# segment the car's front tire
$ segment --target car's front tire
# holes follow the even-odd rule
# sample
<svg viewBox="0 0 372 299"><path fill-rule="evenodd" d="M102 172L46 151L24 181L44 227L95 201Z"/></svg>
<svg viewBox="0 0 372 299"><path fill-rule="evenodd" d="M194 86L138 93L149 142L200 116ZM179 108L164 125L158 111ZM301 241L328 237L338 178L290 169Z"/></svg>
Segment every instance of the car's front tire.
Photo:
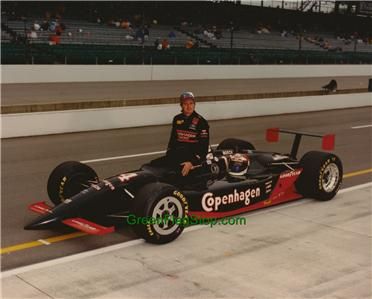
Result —
<svg viewBox="0 0 372 299"><path fill-rule="evenodd" d="M47 185L47 191L50 199L56 206L68 199L90 186L92 182L98 182L98 177L95 171L89 166L79 162L73 161L67 161L57 166L52 172L49 177Z"/></svg>
<svg viewBox="0 0 372 299"><path fill-rule="evenodd" d="M135 217L135 223L132 223L135 232L139 237L143 238L148 242L158 244L162 244L170 242L176 239L182 232L184 228L184 223L182 223L188 215L188 203L186 198L182 193L172 186L167 184L156 182L158 183L151 183L145 186L139 191L135 197L132 210L132 213Z"/></svg>
<svg viewBox="0 0 372 299"><path fill-rule="evenodd" d="M300 161L300 166L304 169L296 183L296 188L298 192L304 196L324 201L332 199L337 193L342 183L343 171L342 161L336 155L329 153L316 151L312 151L305 154Z"/></svg>

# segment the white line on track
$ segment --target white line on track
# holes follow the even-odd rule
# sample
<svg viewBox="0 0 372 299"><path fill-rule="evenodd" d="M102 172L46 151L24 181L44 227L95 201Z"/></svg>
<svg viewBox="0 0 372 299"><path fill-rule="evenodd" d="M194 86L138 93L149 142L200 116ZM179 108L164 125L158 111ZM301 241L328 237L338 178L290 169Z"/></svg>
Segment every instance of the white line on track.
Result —
<svg viewBox="0 0 372 299"><path fill-rule="evenodd" d="M370 125L364 125L351 127L351 129L359 129L363 128L372 127L372 124L368 124Z"/></svg>
<svg viewBox="0 0 372 299"><path fill-rule="evenodd" d="M64 257L58 258L51 260L27 266L21 267L6 271L1 273L1 278L5 278L34 270L40 269L68 262L73 261L79 260L84 258L101 254L114 251L120 249L126 248L145 243L144 239L137 239L122 243L88 251ZM250 217L283 209L290 207L297 206L307 203L309 201L298 201L300 202L295 202L276 207L265 209L267 210L250 213L247 217L250 216ZM367 183L355 186L340 190L339 194L345 193L372 186L372 182ZM184 233L190 232L198 230L205 228L210 228L206 225L199 225L187 228Z"/></svg>
<svg viewBox="0 0 372 299"><path fill-rule="evenodd" d="M165 150L161 151L158 151L145 153L137 154L127 155L112 157L96 159L91 160L79 161L82 163L90 163L106 161L113 160L124 159L138 157L148 156L153 155L162 154L166 152Z"/></svg>
<svg viewBox="0 0 372 299"><path fill-rule="evenodd" d="M50 245L51 243L45 240L41 239L37 240L37 241L45 245Z"/></svg>
<svg viewBox="0 0 372 299"><path fill-rule="evenodd" d="M163 150L161 151L157 151L144 153L128 155L119 156L103 158L89 160L81 161L79 162L83 163L92 163L106 161L122 159L125 159L139 157L155 155L159 154L163 154L167 151ZM213 144L215 145L211 145L211 147L215 147L219 144Z"/></svg>

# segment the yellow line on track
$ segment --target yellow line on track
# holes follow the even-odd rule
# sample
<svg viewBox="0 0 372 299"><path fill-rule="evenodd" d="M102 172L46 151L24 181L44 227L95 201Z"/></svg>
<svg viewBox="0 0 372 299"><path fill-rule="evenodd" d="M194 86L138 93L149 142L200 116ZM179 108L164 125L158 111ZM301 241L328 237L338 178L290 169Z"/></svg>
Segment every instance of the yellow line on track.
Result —
<svg viewBox="0 0 372 299"><path fill-rule="evenodd" d="M41 240L33 241L16 245L3 248L1 248L1 254L10 253L16 251L22 250L39 246L46 245L46 243L54 243L62 241L79 237L87 235L87 233L81 232L74 232L76 233L67 234L49 238Z"/></svg>
<svg viewBox="0 0 372 299"><path fill-rule="evenodd" d="M372 168L368 168L370 169L367 169L359 171L352 172L344 175L343 178L347 178L351 177L365 174L370 173L372 173Z"/></svg>
<svg viewBox="0 0 372 299"><path fill-rule="evenodd" d="M60 242L65 240L72 239L80 237L87 235L87 233L81 232L76 232L74 233L68 234L52 237L46 239L34 241L29 242L16 245L3 248L0 249L0 253L2 254L9 253L26 249L41 246L50 243L50 244ZM372 173L372 168L367 169L348 173L343 175L343 178L347 178L365 174L370 173Z"/></svg>

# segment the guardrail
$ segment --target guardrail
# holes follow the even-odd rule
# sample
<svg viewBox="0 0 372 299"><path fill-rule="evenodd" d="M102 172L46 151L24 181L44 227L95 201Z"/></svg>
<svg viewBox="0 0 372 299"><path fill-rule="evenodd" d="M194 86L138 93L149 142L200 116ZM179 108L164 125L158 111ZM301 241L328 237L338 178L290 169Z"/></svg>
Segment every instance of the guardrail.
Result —
<svg viewBox="0 0 372 299"><path fill-rule="evenodd" d="M2 115L2 138L52 134L121 128L156 125L170 124L173 116L179 112L179 104L165 104L161 105L150 105L109 108L43 112L6 114ZM227 101L215 101L198 103L198 111L209 120L230 119L235 118L303 112L338 109L355 107L372 106L372 101L370 93L347 94L282 98L274 98Z"/></svg>
<svg viewBox="0 0 372 299"><path fill-rule="evenodd" d="M372 69L370 65L258 65L180 65L176 66L168 65L64 65L2 65L2 83L40 83L63 82L103 82L126 81L174 80L200 80L223 79L254 79L277 78L297 78L355 76L368 76L372 77Z"/></svg>
<svg viewBox="0 0 372 299"><path fill-rule="evenodd" d="M152 47L147 46L107 45L86 44L82 45L74 44L61 44L53 46L46 44L24 44L2 43L1 47L2 51L1 60L2 64L118 64L144 64L149 65L156 64L179 65L185 64L208 65L235 64L239 65L254 64L372 64L372 52L341 52L302 50L266 49L249 49L203 48L187 49L179 47L159 51Z"/></svg>

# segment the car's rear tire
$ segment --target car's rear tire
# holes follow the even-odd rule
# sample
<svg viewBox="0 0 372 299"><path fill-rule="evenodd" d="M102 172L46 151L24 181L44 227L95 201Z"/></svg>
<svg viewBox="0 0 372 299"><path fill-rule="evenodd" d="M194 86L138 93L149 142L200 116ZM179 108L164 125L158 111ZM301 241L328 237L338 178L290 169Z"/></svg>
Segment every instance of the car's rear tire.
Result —
<svg viewBox="0 0 372 299"><path fill-rule="evenodd" d="M57 166L52 172L49 177L47 185L47 191L50 199L56 206L63 202L67 199L75 195L81 191L89 187L92 182L98 182L98 177L95 171L89 166L79 162L73 161L67 161Z"/></svg>
<svg viewBox="0 0 372 299"><path fill-rule="evenodd" d="M299 193L306 197L314 198L319 200L326 201L332 199L337 193L342 183L343 169L341 160L334 154L316 151L312 151L305 154L300 161L300 166L304 169L296 183L296 188Z"/></svg>
<svg viewBox="0 0 372 299"><path fill-rule="evenodd" d="M238 152L241 150L255 150L255 147L249 142L244 140L232 138L227 138L229 139L225 139L218 145L217 150L224 150L231 149L236 151L234 152Z"/></svg>
<svg viewBox="0 0 372 299"><path fill-rule="evenodd" d="M158 244L162 244L170 242L176 239L182 232L184 228L184 224L180 221L184 221L188 215L188 203L186 197L173 186L167 184L156 182L158 183L151 183L143 187L136 196L131 211L135 218L135 223L130 223L128 217L128 223L133 225L133 229L138 236L145 239L148 242ZM156 221L160 221L162 218L165 223L155 223ZM165 220L168 214L169 221ZM171 221L171 219L175 220L177 221Z"/></svg>

